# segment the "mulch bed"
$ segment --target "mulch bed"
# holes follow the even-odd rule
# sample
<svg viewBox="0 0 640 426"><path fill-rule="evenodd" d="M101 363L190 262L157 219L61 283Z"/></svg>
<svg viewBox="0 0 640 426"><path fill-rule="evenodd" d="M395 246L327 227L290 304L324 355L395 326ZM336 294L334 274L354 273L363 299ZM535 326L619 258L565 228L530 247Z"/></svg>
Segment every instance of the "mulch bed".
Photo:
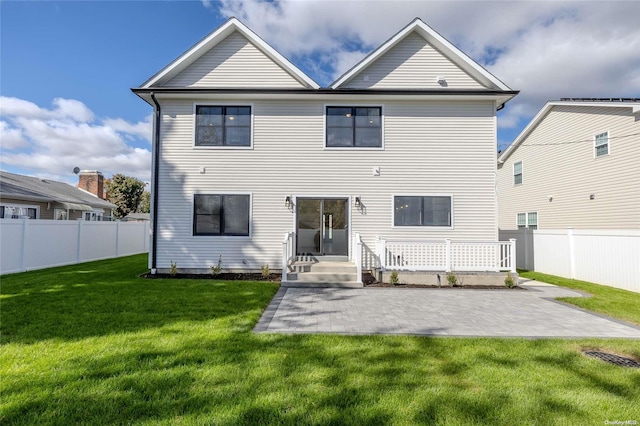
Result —
<svg viewBox="0 0 640 426"><path fill-rule="evenodd" d="M157 274L146 273L141 275L142 278L157 279L197 279L202 280L206 279L217 280L240 281L253 281L276 282L281 282L281 274L272 273L265 277L260 273L221 273L216 275L210 274L189 274L179 273L174 275L157 273Z"/></svg>
<svg viewBox="0 0 640 426"><path fill-rule="evenodd" d="M158 273L154 275L150 273L146 273L139 276L143 278L156 279L193 279L204 280L208 279L213 280L238 281L259 281L280 283L282 274L272 273L265 277L260 273L221 273L216 275L208 274L189 274L179 273L174 275L163 273ZM472 285L456 286L452 287L448 286L443 286L411 284L400 284L394 285L387 283L377 282L372 274L368 273L363 273L363 282L364 286L374 288L378 287L383 288L430 288L453 289L497 289L502 290L508 288L505 286L484 286ZM524 288L515 286L513 289L524 290Z"/></svg>

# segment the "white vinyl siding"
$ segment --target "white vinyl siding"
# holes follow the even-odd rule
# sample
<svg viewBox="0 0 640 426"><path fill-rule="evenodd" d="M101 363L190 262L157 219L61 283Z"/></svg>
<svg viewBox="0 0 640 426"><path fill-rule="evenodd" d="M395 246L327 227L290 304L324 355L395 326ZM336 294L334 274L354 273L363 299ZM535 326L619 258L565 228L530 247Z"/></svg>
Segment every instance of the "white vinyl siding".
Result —
<svg viewBox="0 0 640 426"><path fill-rule="evenodd" d="M433 47L419 35L414 33L409 35L386 53L358 74L350 81L343 86L344 88L407 89L440 89L444 88L437 81L437 77L445 77L447 88L464 89L481 89L485 87L459 67L439 51Z"/></svg>
<svg viewBox="0 0 640 426"><path fill-rule="evenodd" d="M554 105L498 170L499 223L501 229L513 229L516 213L526 211L537 211L539 216L544 218L544 223L538 224L538 229L551 229L572 227L578 229L640 229L640 168L637 163L640 156L640 121L630 106L621 108L613 107ZM615 135L615 149L594 161L594 136L602 134L604 130L608 131L610 144L611 135ZM513 166L515 161L522 161L526 166L526 189L513 186Z"/></svg>
<svg viewBox="0 0 640 426"><path fill-rule="evenodd" d="M305 87L280 66L274 62L240 33L235 32L191 64L184 70L163 85L165 86L190 87L251 88L300 88Z"/></svg>
<svg viewBox="0 0 640 426"><path fill-rule="evenodd" d="M193 99L162 101L162 150L160 162L159 191L158 268L168 268L172 260L181 268L205 268L216 263L221 254L223 268L247 268L259 271L260 265L268 264L274 269L281 263L283 233L295 229L295 210L285 207L285 197L313 196L318 197L350 197L351 232L360 232L365 244L373 249L377 236L392 238L431 238L473 241L497 239L495 184L495 107L493 101L401 101L352 97L352 105L384 104L384 150L325 150L325 106L332 104L327 100L299 99L252 101L254 118L253 150L192 150L194 121ZM192 235L192 195L198 193L252 193L251 234L249 238L227 237L205 238ZM452 194L456 228L434 227L393 227L393 194ZM237 99L217 98L206 102L214 104L237 103ZM355 196L360 197L364 208L360 210L353 207ZM374 167L380 167L380 176L372 174Z"/></svg>

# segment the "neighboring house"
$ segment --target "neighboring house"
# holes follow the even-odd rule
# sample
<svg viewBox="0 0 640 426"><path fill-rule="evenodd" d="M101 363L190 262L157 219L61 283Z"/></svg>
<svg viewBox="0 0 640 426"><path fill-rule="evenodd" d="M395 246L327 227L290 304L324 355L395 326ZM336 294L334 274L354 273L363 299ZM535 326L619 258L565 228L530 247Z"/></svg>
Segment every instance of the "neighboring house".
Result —
<svg viewBox="0 0 640 426"><path fill-rule="evenodd" d="M80 171L79 184L77 188L65 183L0 171L0 217L5 219L18 218L68 220L111 220L112 212L117 206L97 196L103 193L103 177L101 173L96 171Z"/></svg>
<svg viewBox="0 0 640 426"><path fill-rule="evenodd" d="M150 221L150 213L130 213L122 219L123 221L136 222L146 222Z"/></svg>
<svg viewBox="0 0 640 426"><path fill-rule="evenodd" d="M556 229L560 228L640 230L640 99L571 99L548 102L514 141L498 158L498 175L499 225L500 230L531 229Z"/></svg>
<svg viewBox="0 0 640 426"><path fill-rule="evenodd" d="M274 269L282 262L283 248L295 246L294 255L312 257L318 260L355 258L356 232L360 237L366 254L372 254L380 238L403 240L497 241L496 164L496 111L517 94L417 18L328 87L322 88L235 18L232 18L133 91L154 107L154 152L152 211L153 242L149 260L152 270L168 270L173 262L180 270L208 271L221 255L224 269L258 270L267 263ZM373 268L376 256L366 256L365 267ZM406 265L403 255L393 253L393 260Z"/></svg>

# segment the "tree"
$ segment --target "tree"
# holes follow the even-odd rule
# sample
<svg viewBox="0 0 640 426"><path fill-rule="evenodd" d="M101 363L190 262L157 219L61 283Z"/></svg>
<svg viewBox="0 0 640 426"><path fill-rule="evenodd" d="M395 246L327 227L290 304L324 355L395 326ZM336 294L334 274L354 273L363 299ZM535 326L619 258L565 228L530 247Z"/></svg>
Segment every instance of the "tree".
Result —
<svg viewBox="0 0 640 426"><path fill-rule="evenodd" d="M140 203L137 209L137 213L150 213L150 192L146 191L144 191L141 196Z"/></svg>
<svg viewBox="0 0 640 426"><path fill-rule="evenodd" d="M107 199L118 207L114 211L115 218L122 218L133 212L137 212L144 191L145 183L138 179L133 177L129 177L121 174L114 174L111 179L107 179L105 183L107 190Z"/></svg>

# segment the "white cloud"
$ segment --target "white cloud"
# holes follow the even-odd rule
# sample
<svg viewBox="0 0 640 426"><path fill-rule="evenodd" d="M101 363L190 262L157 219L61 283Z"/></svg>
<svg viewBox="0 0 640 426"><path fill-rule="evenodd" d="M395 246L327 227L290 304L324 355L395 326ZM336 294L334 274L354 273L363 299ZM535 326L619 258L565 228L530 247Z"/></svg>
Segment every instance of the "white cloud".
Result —
<svg viewBox="0 0 640 426"><path fill-rule="evenodd" d="M636 23L640 12L640 2L602 2L580 1L528 2L475 2L353 1L337 2L329 0L305 1L277 1L273 2L222 0L218 12L224 16L236 16L282 53L311 69L319 83L327 85L342 74L373 48L377 47L417 16L514 89L522 91L500 115L499 124L503 128L521 126L541 108L545 101L565 97L640 97L640 26Z"/></svg>
<svg viewBox="0 0 640 426"><path fill-rule="evenodd" d="M12 97L0 97L0 114L4 116L9 116L40 119L70 119L76 121L90 122L94 120L94 115L88 107L81 102L76 100L60 98L55 98L52 103L54 105L54 109L41 108L32 102Z"/></svg>
<svg viewBox="0 0 640 426"><path fill-rule="evenodd" d="M4 121L0 121L0 136L1 146L3 150L10 149L14 149L24 147L28 145L28 143L23 136L22 131L17 128L12 128L8 123Z"/></svg>
<svg viewBox="0 0 640 426"><path fill-rule="evenodd" d="M1 112L0 133L2 140L3 151L1 162L3 166L31 170L34 175L43 175L65 181L76 180L70 175L73 168L101 170L107 177L118 172L146 181L150 180L151 158L151 150L132 147L126 141L151 138L151 116L137 123L131 123L119 118L113 119L95 120L93 112L81 102L76 100L56 98L53 102L54 108L50 109L43 108L29 101L16 98L0 97Z"/></svg>
<svg viewBox="0 0 640 426"><path fill-rule="evenodd" d="M125 135L134 135L147 140L149 142L151 142L152 136L152 123L153 115L149 114L144 120L136 123L130 123L123 119L119 118L115 119L107 118L103 120L103 124Z"/></svg>

